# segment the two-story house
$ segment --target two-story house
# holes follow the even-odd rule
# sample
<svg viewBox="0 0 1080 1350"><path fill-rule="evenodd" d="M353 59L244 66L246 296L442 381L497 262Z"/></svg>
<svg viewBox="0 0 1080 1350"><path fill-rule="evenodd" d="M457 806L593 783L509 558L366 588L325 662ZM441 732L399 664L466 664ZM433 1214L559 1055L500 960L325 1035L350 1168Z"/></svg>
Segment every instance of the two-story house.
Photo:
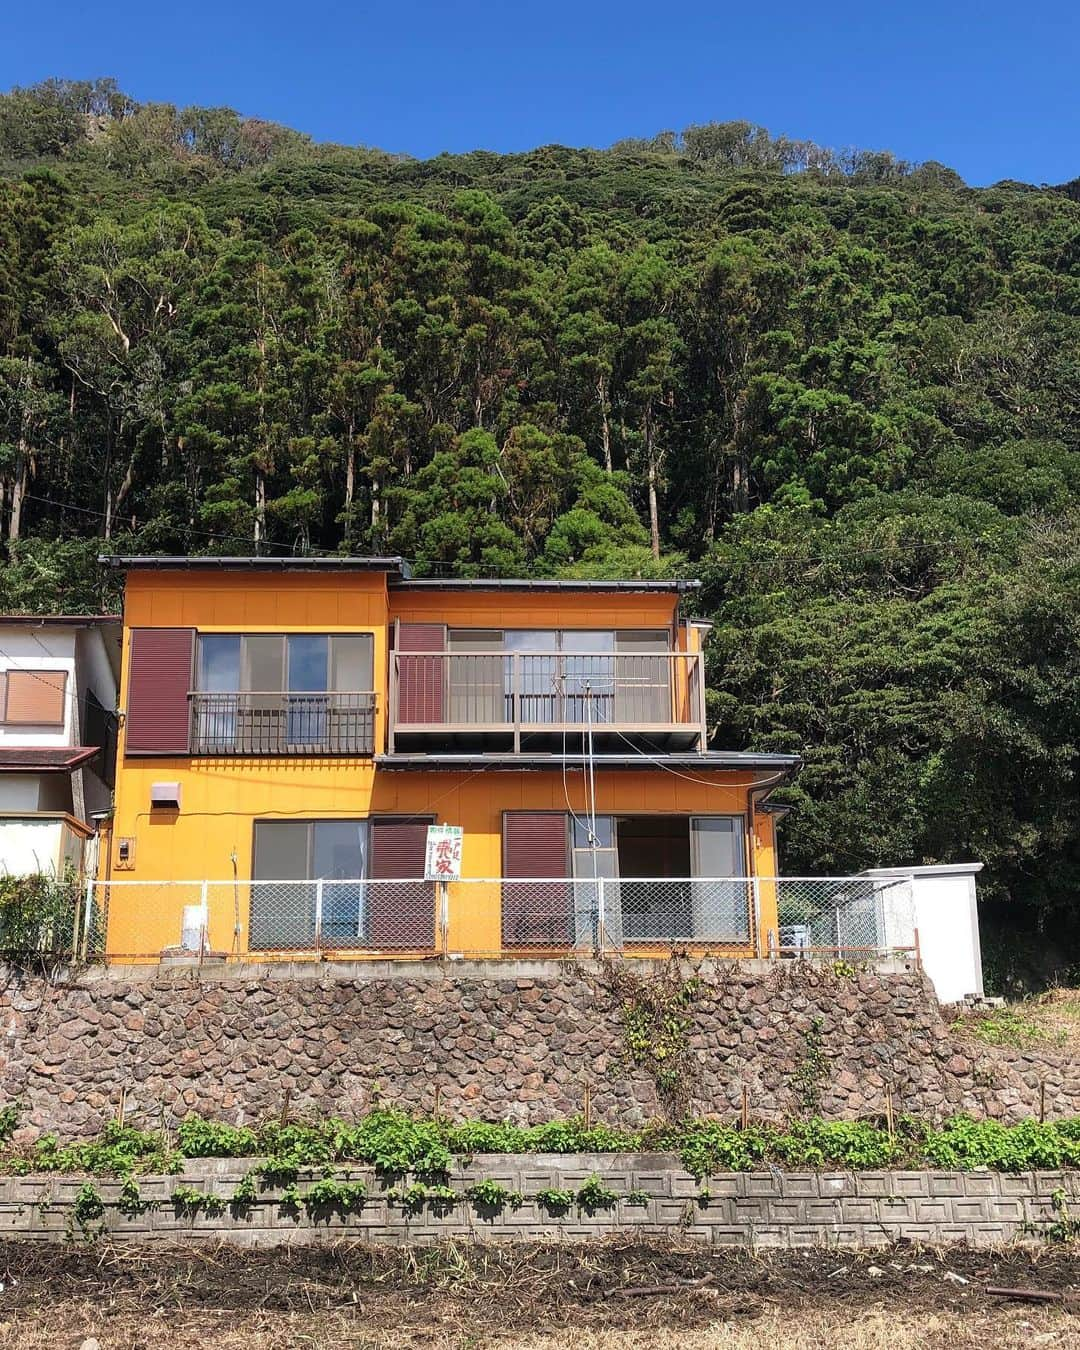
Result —
<svg viewBox="0 0 1080 1350"><path fill-rule="evenodd" d="M702 641L708 626L693 619L694 581L416 580L398 558L127 558L102 560L126 572L119 756L113 845L99 893L108 910L108 951L113 960L148 959L186 941L197 918L210 949L235 957L308 952L346 956L548 954L601 947L645 954L680 947L749 955L778 928L775 902L749 879L776 875L774 821L765 800L799 765L797 756L707 749ZM447 885L424 880L429 823L462 828L461 880Z"/></svg>
<svg viewBox="0 0 1080 1350"><path fill-rule="evenodd" d="M107 814L111 806L115 745L115 713L120 666L121 624L118 616L0 616L0 871L14 876L40 872L54 875L93 868L95 832L92 817Z"/></svg>

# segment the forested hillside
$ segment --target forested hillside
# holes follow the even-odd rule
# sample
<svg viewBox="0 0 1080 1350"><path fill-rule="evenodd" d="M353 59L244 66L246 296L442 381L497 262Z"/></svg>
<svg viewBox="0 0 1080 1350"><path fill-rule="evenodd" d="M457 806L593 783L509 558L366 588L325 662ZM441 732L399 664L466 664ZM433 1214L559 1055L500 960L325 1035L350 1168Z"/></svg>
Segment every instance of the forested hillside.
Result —
<svg viewBox="0 0 1080 1350"><path fill-rule="evenodd" d="M0 580L3 608L92 609L111 601L94 559L101 549L180 552L397 551L424 570L479 575L700 575L703 611L718 624L708 650L715 744L797 750L807 757L786 828L785 871L848 871L875 863L984 859L987 893L1058 967L1080 963L1073 912L1080 898L1077 772L1080 711L1080 206L1069 193L1012 183L971 190L942 165L907 166L886 153L835 153L739 123L697 127L599 151L548 147L515 156L479 152L421 162L372 150L314 144L297 132L223 111L137 104L101 81L51 84L0 96L0 521L9 558Z"/></svg>

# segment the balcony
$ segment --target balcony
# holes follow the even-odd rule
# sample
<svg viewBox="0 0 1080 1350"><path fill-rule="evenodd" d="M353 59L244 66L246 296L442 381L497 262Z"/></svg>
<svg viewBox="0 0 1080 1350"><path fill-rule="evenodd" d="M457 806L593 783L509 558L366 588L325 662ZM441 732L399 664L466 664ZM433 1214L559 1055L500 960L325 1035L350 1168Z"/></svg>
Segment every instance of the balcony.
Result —
<svg viewBox="0 0 1080 1350"><path fill-rule="evenodd" d="M705 739L703 659L699 653L544 653L540 652L392 652L390 679L390 751L430 750L545 751L581 751L590 738L597 752L625 749L682 750L703 748Z"/></svg>
<svg viewBox="0 0 1080 1350"><path fill-rule="evenodd" d="M375 753L376 694L370 691L356 692L327 691L298 693L278 691L264 692L192 692L188 694L190 709L190 753L199 756L369 756Z"/></svg>

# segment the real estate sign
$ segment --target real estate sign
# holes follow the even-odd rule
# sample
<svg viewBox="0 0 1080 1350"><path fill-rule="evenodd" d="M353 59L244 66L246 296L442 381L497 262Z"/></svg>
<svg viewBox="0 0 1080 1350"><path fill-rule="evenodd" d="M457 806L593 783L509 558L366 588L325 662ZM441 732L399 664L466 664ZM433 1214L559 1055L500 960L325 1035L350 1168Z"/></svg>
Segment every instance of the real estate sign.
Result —
<svg viewBox="0 0 1080 1350"><path fill-rule="evenodd" d="M429 825L427 832L425 863L425 879L443 881L460 879L463 836L463 827L448 825Z"/></svg>

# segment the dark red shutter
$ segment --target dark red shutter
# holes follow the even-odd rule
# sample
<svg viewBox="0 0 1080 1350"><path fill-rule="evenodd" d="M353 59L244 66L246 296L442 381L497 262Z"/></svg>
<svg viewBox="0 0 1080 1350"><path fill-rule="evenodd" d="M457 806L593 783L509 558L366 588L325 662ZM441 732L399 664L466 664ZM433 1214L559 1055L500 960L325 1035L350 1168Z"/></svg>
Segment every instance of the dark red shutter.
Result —
<svg viewBox="0 0 1080 1350"><path fill-rule="evenodd" d="M573 945L575 935L573 886L536 880L570 876L567 816L554 812L505 812L504 816L503 873L508 882L502 886L502 938L504 947L567 947Z"/></svg>
<svg viewBox="0 0 1080 1350"><path fill-rule="evenodd" d="M188 697L193 671L194 630L185 628L138 628L132 630L129 660L130 665L126 725L126 750L130 753L189 753L190 718Z"/></svg>
<svg viewBox="0 0 1080 1350"><path fill-rule="evenodd" d="M367 945L376 948L433 949L435 945L435 885L423 880L426 844L427 822L383 820L370 818L371 840L369 878L373 884L367 887Z"/></svg>
<svg viewBox="0 0 1080 1350"><path fill-rule="evenodd" d="M397 722L407 724L443 724L446 659L441 656L422 654L445 651L445 626L433 623L400 623L397 632L397 650L401 658L398 664L398 703Z"/></svg>

